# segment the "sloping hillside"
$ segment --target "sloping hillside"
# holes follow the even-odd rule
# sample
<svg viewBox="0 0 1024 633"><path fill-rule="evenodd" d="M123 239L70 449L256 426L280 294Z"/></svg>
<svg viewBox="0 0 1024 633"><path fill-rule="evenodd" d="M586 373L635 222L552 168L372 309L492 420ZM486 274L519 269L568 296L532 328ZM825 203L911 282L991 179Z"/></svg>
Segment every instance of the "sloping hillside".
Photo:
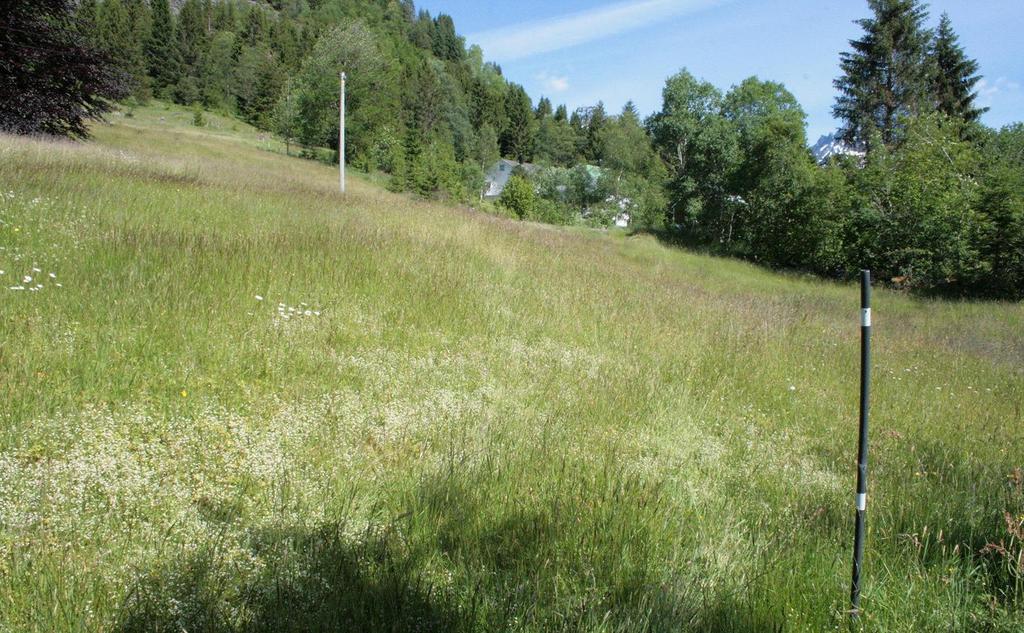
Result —
<svg viewBox="0 0 1024 633"><path fill-rule="evenodd" d="M776 275L739 263L665 247L651 237L556 229L393 195L355 177L343 198L330 167L287 156L241 124L213 116L207 129L190 126L191 113L156 105L97 129L87 145L0 137L0 631L230 631L329 630L820 631L844 626L851 548L857 383L858 297L853 287ZM879 290L876 301L876 351L864 627L876 631L1018 630L1024 621L1020 539L1010 537L1024 519L1024 306L922 302Z"/></svg>

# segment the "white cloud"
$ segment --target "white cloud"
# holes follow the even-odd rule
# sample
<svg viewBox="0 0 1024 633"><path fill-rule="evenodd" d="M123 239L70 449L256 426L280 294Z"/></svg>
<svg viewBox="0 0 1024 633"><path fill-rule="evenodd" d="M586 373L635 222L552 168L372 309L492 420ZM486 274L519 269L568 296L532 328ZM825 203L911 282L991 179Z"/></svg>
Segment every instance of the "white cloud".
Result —
<svg viewBox="0 0 1024 633"><path fill-rule="evenodd" d="M494 29L468 36L469 41L480 44L488 57L497 61L508 61L563 49L636 29L672 17L694 12L721 4L727 0L631 0L545 20Z"/></svg>
<svg viewBox="0 0 1024 633"><path fill-rule="evenodd" d="M982 105L989 106L998 95L1011 92L1017 92L1020 88L1020 84L1005 77L999 77L990 82L987 78L982 78L976 86L979 101Z"/></svg>
<svg viewBox="0 0 1024 633"><path fill-rule="evenodd" d="M537 77L545 91L556 93L564 92L568 90L570 86L568 77L550 74L546 72L542 72Z"/></svg>

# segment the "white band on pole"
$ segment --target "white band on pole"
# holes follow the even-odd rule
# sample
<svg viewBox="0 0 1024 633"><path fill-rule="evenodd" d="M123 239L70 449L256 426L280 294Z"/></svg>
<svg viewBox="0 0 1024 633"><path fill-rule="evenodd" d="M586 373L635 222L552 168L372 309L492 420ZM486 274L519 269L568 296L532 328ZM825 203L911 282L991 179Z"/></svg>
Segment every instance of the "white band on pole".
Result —
<svg viewBox="0 0 1024 633"><path fill-rule="evenodd" d="M866 510L866 493L858 493L856 497L856 507L858 511L862 511Z"/></svg>
<svg viewBox="0 0 1024 633"><path fill-rule="evenodd" d="M871 327L871 308L864 308L861 312L861 323L862 327Z"/></svg>

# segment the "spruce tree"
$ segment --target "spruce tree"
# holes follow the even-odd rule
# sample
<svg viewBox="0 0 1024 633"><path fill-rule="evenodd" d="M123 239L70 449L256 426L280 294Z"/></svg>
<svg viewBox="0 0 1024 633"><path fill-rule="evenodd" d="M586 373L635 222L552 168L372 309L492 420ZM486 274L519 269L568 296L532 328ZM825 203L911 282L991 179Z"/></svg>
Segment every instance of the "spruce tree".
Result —
<svg viewBox="0 0 1024 633"><path fill-rule="evenodd" d="M530 98L522 86L515 84L511 84L506 95L505 108L507 119L507 124L501 135L502 153L523 163L532 159L535 134L535 122Z"/></svg>
<svg viewBox="0 0 1024 633"><path fill-rule="evenodd" d="M553 112L551 101L546 97L541 97L536 108L536 116L538 120L543 120L551 117Z"/></svg>
<svg viewBox="0 0 1024 633"><path fill-rule="evenodd" d="M976 74L978 70L977 61L967 57L963 49L959 44L958 37L954 31L948 14L942 13L939 26L931 53L933 65L932 91L936 109L944 114L971 122L977 121L987 109L974 107L977 93L973 90L982 77Z"/></svg>
<svg viewBox="0 0 1024 633"><path fill-rule="evenodd" d="M107 51L116 66L125 73L129 80L129 89L136 97L145 98L148 92L148 79L138 32L139 24L144 22L147 18L138 0L107 0L99 6L97 17L98 44Z"/></svg>
<svg viewBox="0 0 1024 633"><path fill-rule="evenodd" d="M150 0L151 12L151 25L150 34L144 45L146 61L152 81L154 90L159 96L164 96L172 86L176 85L180 78L180 64L174 44L174 26L168 0Z"/></svg>
<svg viewBox="0 0 1024 633"><path fill-rule="evenodd" d="M232 2L218 2L213 9L213 29L216 31L235 31L237 28L236 4Z"/></svg>
<svg viewBox="0 0 1024 633"><path fill-rule="evenodd" d="M98 24L99 40L121 70L128 71L130 52L133 42L133 35L129 16L121 0L105 0L98 8Z"/></svg>
<svg viewBox="0 0 1024 633"><path fill-rule="evenodd" d="M900 139L900 118L918 114L927 103L929 90L929 77L927 59L930 34L922 25L929 15L919 0L868 0L873 16L856 21L865 30L862 38L849 41L853 51L842 52L840 56L842 75L833 83L840 93L833 108L833 114L844 123L838 136L846 142L857 145L868 145L873 134L878 133L885 146L895 145Z"/></svg>
<svg viewBox="0 0 1024 633"><path fill-rule="evenodd" d="M409 38L412 43L421 49L432 50L435 36L436 25L429 12L425 10L420 10L417 17L410 30Z"/></svg>
<svg viewBox="0 0 1024 633"><path fill-rule="evenodd" d="M435 56L441 59L449 61L458 61L464 56L464 41L456 33L453 20L450 15L440 14L434 22L434 27L431 40L431 48Z"/></svg>
<svg viewBox="0 0 1024 633"><path fill-rule="evenodd" d="M251 7L245 21L245 25L242 31L242 38L249 46L256 46L263 43L269 30L266 14L258 5Z"/></svg>
<svg viewBox="0 0 1024 633"><path fill-rule="evenodd" d="M149 76L144 47L145 42L151 31L151 17L149 5L146 0L124 0L124 4L129 17L132 33L132 41L129 53L132 74L136 78L135 93L136 97L145 100L152 96L151 91L151 81Z"/></svg>
<svg viewBox="0 0 1024 633"><path fill-rule="evenodd" d="M178 23L175 32L175 42L177 53L182 65L183 74L194 77L198 77L201 58L206 49L206 26L203 8L198 0L186 0L178 15Z"/></svg>
<svg viewBox="0 0 1024 633"><path fill-rule="evenodd" d="M78 6L75 15L75 21L80 33L91 42L94 44L99 41L99 36L98 11L97 0L82 0Z"/></svg>
<svg viewBox="0 0 1024 633"><path fill-rule="evenodd" d="M590 162L598 165L602 164L605 157L605 133L609 120L603 102L599 101L596 106L587 110L587 115L584 120L586 129L585 136L585 143L583 149L583 156Z"/></svg>
<svg viewBox="0 0 1024 633"><path fill-rule="evenodd" d="M635 103L630 99L623 107L621 115L623 118L635 121L637 125L640 125L640 116L639 111Z"/></svg>

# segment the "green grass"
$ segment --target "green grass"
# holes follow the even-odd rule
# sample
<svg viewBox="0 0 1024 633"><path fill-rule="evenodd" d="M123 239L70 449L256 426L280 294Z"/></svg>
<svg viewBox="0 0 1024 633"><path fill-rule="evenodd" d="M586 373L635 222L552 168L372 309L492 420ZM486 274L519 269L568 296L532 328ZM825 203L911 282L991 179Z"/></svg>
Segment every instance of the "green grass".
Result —
<svg viewBox="0 0 1024 633"><path fill-rule="evenodd" d="M398 631L845 631L851 553L859 338L857 289L666 248L651 238L534 225L394 195L355 177L345 198L337 193L334 169L288 156L246 126L210 115L210 127L192 128L190 111L156 105L95 129L95 142L74 144L0 137L0 607L0 631ZM1024 308L1019 304L931 302L879 290L875 307L875 356L864 631L1019 631L1024 624L1021 548L1004 519L1024 520L1021 468L1024 464ZM42 290L11 290L28 274Z"/></svg>

